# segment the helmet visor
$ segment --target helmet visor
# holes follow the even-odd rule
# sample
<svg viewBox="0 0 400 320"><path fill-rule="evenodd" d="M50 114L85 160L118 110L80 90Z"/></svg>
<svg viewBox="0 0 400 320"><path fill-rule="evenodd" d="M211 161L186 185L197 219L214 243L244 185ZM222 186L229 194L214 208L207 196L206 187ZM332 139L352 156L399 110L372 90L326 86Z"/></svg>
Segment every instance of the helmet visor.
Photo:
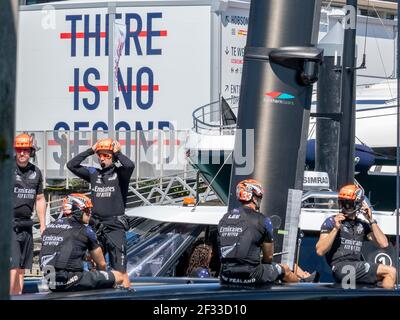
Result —
<svg viewBox="0 0 400 320"><path fill-rule="evenodd" d="M355 210L356 208L356 206L355 201L351 200L338 200L339 206L340 209L351 210Z"/></svg>

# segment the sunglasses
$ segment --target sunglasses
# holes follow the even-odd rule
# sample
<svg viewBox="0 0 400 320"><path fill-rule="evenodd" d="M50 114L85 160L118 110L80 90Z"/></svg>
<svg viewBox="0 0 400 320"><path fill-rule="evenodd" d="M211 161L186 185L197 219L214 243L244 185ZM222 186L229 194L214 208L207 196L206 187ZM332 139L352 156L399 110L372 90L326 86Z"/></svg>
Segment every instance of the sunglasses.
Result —
<svg viewBox="0 0 400 320"><path fill-rule="evenodd" d="M17 148L15 149L16 153L29 153L32 151L28 148Z"/></svg>
<svg viewBox="0 0 400 320"><path fill-rule="evenodd" d="M112 158L112 154L106 153L99 153L97 154L100 159L102 158L106 159L110 159Z"/></svg>

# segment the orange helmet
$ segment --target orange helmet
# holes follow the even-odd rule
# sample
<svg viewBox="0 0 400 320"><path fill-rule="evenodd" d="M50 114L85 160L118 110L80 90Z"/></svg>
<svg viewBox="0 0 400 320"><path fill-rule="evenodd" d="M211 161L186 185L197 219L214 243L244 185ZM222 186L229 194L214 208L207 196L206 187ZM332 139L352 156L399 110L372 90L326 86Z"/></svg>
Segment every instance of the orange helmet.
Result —
<svg viewBox="0 0 400 320"><path fill-rule="evenodd" d="M237 184L236 191L236 195L238 200L241 201L245 201L247 202L251 200L253 195L262 198L263 194L264 194L264 190L261 185L257 180L252 179L249 179L241 181Z"/></svg>
<svg viewBox="0 0 400 320"><path fill-rule="evenodd" d="M348 184L350 185L346 185L340 189L338 197L339 200L346 200L359 201L363 201L364 199L364 191L359 187L353 184Z"/></svg>
<svg viewBox="0 0 400 320"><path fill-rule="evenodd" d="M183 206L194 206L196 203L195 199L191 197L185 197L183 200Z"/></svg>
<svg viewBox="0 0 400 320"><path fill-rule="evenodd" d="M349 213L354 212L360 209L365 198L363 189L358 186L353 184L349 184L342 187L339 192L338 199L339 207Z"/></svg>
<svg viewBox="0 0 400 320"><path fill-rule="evenodd" d="M97 141L96 148L95 152L104 151L113 151L114 147L114 143L113 139L109 138L105 138Z"/></svg>
<svg viewBox="0 0 400 320"><path fill-rule="evenodd" d="M24 133L17 135L15 138L14 144L14 148L29 148L33 149L34 148L33 141L33 137L26 133Z"/></svg>
<svg viewBox="0 0 400 320"><path fill-rule="evenodd" d="M75 215L79 217L81 217L84 212L89 213L90 213L93 206L92 202L90 198L83 194L75 193L74 193L65 197L63 200L62 208L64 216L68 216Z"/></svg>

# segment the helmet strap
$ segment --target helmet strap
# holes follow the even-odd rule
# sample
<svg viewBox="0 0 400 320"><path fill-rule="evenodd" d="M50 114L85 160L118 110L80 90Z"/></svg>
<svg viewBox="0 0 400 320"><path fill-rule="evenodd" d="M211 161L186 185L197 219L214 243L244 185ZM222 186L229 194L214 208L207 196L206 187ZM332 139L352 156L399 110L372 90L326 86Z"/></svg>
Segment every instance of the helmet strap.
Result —
<svg viewBox="0 0 400 320"><path fill-rule="evenodd" d="M70 216L71 217L75 218L77 221L82 222L83 213L85 213L81 210L76 210L72 212Z"/></svg>
<svg viewBox="0 0 400 320"><path fill-rule="evenodd" d="M347 217L352 218L354 215L355 217L358 210L358 209L356 206L352 211L348 210L347 210L344 208L342 208L341 212Z"/></svg>
<svg viewBox="0 0 400 320"><path fill-rule="evenodd" d="M252 197L252 202L253 202L255 206L255 210L259 212L260 210L261 202L260 198L254 195Z"/></svg>

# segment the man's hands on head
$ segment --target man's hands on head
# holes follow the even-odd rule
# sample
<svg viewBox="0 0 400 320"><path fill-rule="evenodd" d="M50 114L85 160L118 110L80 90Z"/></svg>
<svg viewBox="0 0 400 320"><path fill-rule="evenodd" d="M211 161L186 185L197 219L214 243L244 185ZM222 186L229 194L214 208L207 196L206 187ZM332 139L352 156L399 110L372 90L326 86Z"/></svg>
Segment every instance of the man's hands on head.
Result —
<svg viewBox="0 0 400 320"><path fill-rule="evenodd" d="M113 143L113 152L115 153L120 151L121 150L121 146L119 142L116 140L114 140Z"/></svg>
<svg viewBox="0 0 400 320"><path fill-rule="evenodd" d="M113 144L112 142L113 148L113 152L115 153L119 151L121 151L121 147L120 143L116 140L113 140ZM96 151L96 150L98 142L96 142L92 147L92 149L95 153Z"/></svg>

